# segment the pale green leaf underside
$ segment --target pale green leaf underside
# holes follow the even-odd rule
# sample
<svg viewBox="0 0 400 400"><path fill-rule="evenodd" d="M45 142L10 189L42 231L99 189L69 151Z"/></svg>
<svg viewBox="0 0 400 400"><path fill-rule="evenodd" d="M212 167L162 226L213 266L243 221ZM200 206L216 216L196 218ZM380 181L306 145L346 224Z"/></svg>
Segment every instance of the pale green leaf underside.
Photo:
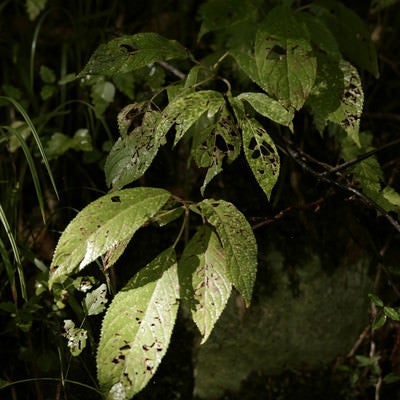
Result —
<svg viewBox="0 0 400 400"><path fill-rule="evenodd" d="M277 7L268 14L256 36L255 49L255 57L259 78L262 84L262 88L270 95L287 107L293 107L297 110L301 108L308 97L314 84L317 64L307 30L301 20L297 19L288 7Z"/></svg>
<svg viewBox="0 0 400 400"><path fill-rule="evenodd" d="M261 93L256 93L246 92L241 94L237 97L242 100L246 100L258 113L266 117L279 124L290 127L293 130L293 126L292 121L294 117L294 109L287 109L280 104L279 102L265 94Z"/></svg>
<svg viewBox="0 0 400 400"><path fill-rule="evenodd" d="M257 244L251 227L242 213L231 203L221 200L206 199L199 204L202 212L207 221L214 226L219 237L226 254L226 258L227 272L229 279L243 297L247 305L250 305L252 294L257 268Z"/></svg>
<svg viewBox="0 0 400 400"><path fill-rule="evenodd" d="M101 197L84 208L71 222L62 234L57 246L51 266L52 270L49 282L50 286L57 281L63 282L67 276L82 269L99 257L114 251L122 252L119 246L123 243L127 244L135 232L166 203L170 196L169 192L156 188L132 188L111 193Z"/></svg>
<svg viewBox="0 0 400 400"><path fill-rule="evenodd" d="M171 127L176 123L176 132L174 146L179 141L193 124L205 113L210 120L221 110L224 104L224 99L221 93L215 91L208 90L204 91L195 92L185 96L177 96L163 111L158 125L155 132L158 137L164 137Z"/></svg>
<svg viewBox="0 0 400 400"><path fill-rule="evenodd" d="M88 75L98 75L111 76L120 73L126 73L141 68L158 61L173 59L182 59L187 58L189 54L185 48L175 40L169 40L155 33L140 33L130 36L125 36L117 38L99 46L91 57L88 63L77 77L84 78Z"/></svg>
<svg viewBox="0 0 400 400"><path fill-rule="evenodd" d="M258 183L268 198L270 199L272 190L276 183L279 175L280 165L279 155L274 143L266 131L260 123L254 119L249 119L247 118L239 122L242 129L243 146L246 158L249 165Z"/></svg>
<svg viewBox="0 0 400 400"><path fill-rule="evenodd" d="M215 324L225 307L230 296L232 285L227 275L225 253L221 245L217 236L212 229L206 226L202 226L189 242L182 255L179 265L179 276L181 288L182 299L190 309L194 321L203 337L201 343L205 342L210 334Z"/></svg>
<svg viewBox="0 0 400 400"><path fill-rule="evenodd" d="M114 298L105 316L97 355L98 379L103 392L108 394L108 399L129 399L142 389L153 376L167 350L178 311L179 285L174 249L169 248L158 256L138 273L131 280Z"/></svg>

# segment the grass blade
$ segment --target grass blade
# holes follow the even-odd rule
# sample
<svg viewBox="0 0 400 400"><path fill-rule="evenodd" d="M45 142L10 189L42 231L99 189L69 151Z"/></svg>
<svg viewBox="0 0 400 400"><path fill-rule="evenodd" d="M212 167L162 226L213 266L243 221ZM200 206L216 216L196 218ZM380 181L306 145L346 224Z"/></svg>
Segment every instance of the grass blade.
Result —
<svg viewBox="0 0 400 400"><path fill-rule="evenodd" d="M18 110L31 130L31 131L36 143L47 171L52 185L58 199L59 197L58 192L56 186L51 170L50 166L43 147L38 133L32 121L21 104L17 101L10 97L6 96L0 96L0 100L8 101L10 103Z"/></svg>
<svg viewBox="0 0 400 400"><path fill-rule="evenodd" d="M25 280L23 270L21 259L16 241L14 236L12 232L4 211L0 203L0 218L2 225L3 225L12 248L14 255L20 282L21 291L23 299L26 301L28 300Z"/></svg>

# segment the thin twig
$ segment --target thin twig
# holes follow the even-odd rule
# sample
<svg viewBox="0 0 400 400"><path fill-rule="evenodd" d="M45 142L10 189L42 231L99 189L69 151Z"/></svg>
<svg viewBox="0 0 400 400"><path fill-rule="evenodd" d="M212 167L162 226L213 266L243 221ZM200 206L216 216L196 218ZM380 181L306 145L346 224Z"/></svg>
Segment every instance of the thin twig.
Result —
<svg viewBox="0 0 400 400"><path fill-rule="evenodd" d="M356 189L350 186L345 185L329 177L329 174L325 175L316 171L307 164L304 160L304 152L303 156L299 151L294 149L293 150L287 142L287 146L284 148L279 147L295 161L299 165L305 170L314 176L318 179L329 184L337 187L344 191L352 193L361 200L369 206L374 209L381 213L383 217L387 219L390 224L400 233L400 223L395 219L382 207L370 198L362 193Z"/></svg>
<svg viewBox="0 0 400 400"><path fill-rule="evenodd" d="M350 167L386 149L395 145L400 144L400 139L397 139L380 147L380 148L372 150L361 155L353 159L343 163L335 167L330 168L329 170L324 172L321 174L322 176L331 175L345 169Z"/></svg>
<svg viewBox="0 0 400 400"><path fill-rule="evenodd" d="M288 214L295 211L309 209L314 207L317 208L325 201L327 197L322 197L310 203L304 204L306 205L296 206L290 206L283 210L282 210L277 214L271 217L267 217L260 222L252 226L253 231L254 230L258 229L284 217Z"/></svg>
<svg viewBox="0 0 400 400"><path fill-rule="evenodd" d="M368 324L359 336L359 337L348 354L347 354L346 358L351 358L354 356L358 349L365 339L369 334L371 329L371 325L369 324Z"/></svg>
<svg viewBox="0 0 400 400"><path fill-rule="evenodd" d="M177 77L182 80L186 79L186 74L181 71L175 67L168 63L164 61L157 61L156 63L173 74Z"/></svg>

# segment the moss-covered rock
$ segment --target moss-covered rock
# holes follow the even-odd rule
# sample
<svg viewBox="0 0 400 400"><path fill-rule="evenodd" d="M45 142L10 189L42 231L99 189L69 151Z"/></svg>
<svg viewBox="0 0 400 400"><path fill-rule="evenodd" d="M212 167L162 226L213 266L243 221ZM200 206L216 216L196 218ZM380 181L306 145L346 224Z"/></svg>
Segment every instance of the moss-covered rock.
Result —
<svg viewBox="0 0 400 400"><path fill-rule="evenodd" d="M216 399L226 390L233 392L239 389L241 382L252 372L273 375L289 369L298 368L316 368L332 361L336 356L347 354L368 322L368 300L367 293L372 289L372 281L367 277L368 260L359 260L356 265L339 267L330 275L324 269L318 256L313 254L305 261L299 261L297 265L288 266L283 255L276 250L268 251L265 261L258 268L268 268L268 279L270 283L258 288L255 294L255 301L251 307L243 313L238 296L232 296L227 307L206 344L200 346L196 355L195 382L195 393L200 399Z"/></svg>

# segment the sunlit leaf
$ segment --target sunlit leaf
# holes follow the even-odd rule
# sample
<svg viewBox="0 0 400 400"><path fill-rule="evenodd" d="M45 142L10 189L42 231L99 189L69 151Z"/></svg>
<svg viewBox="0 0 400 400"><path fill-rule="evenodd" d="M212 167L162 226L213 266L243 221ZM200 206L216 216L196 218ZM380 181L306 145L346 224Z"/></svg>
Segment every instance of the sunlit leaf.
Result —
<svg viewBox="0 0 400 400"><path fill-rule="evenodd" d="M83 351L86 346L87 335L87 331L82 328L76 328L74 322L71 320L64 320L64 329L65 331L64 335L67 339L68 343L67 344L69 348L72 355L77 356Z"/></svg>
<svg viewBox="0 0 400 400"><path fill-rule="evenodd" d="M285 106L300 109L308 97L315 82L317 65L308 33L304 25L288 7L280 6L272 10L266 17L256 35L255 50L255 57L259 78L262 84L262 88L271 96L275 98Z"/></svg>
<svg viewBox="0 0 400 400"><path fill-rule="evenodd" d="M102 390L107 393L109 399L128 399L141 390L154 375L168 347L178 310L179 286L175 254L173 249L169 248L158 256L135 275L121 291L114 298L105 316L102 327L102 332L97 354L98 378Z"/></svg>
<svg viewBox="0 0 400 400"><path fill-rule="evenodd" d="M165 204L171 195L163 189L138 187L114 192L101 197L84 208L70 223L64 231L57 245L51 267L51 273L49 283L50 288L54 282L63 282L69 275L82 269L99 257L116 251L119 256L122 252L120 247L122 242L126 247L133 234Z"/></svg>
<svg viewBox="0 0 400 400"><path fill-rule="evenodd" d="M250 305L257 267L257 244L251 227L243 214L231 203L221 200L205 199L199 205L203 215L210 224L215 227L216 231L221 242L226 255L227 275L232 283L241 294L245 300L246 304Z"/></svg>
<svg viewBox="0 0 400 400"><path fill-rule="evenodd" d="M203 196L206 187L213 178L223 170L223 161L225 160L229 163L235 160L238 156L240 152L241 144L240 136L233 118L230 112L224 106L219 113L211 118L204 114L193 124L190 130L192 138L192 147L191 154L198 167L208 169L202 186L200 190Z"/></svg>
<svg viewBox="0 0 400 400"><path fill-rule="evenodd" d="M107 296L107 286L103 283L96 289L88 293L84 298L83 303L86 315L95 315L99 314L103 312L106 306L107 300L106 294Z"/></svg>
<svg viewBox="0 0 400 400"><path fill-rule="evenodd" d="M179 141L193 124L204 114L210 119L217 115L224 105L224 99L221 93L209 90L205 90L174 98L162 112L161 114L161 118L156 130L156 135L160 137L164 137L171 127L176 123L176 132L174 146Z"/></svg>
<svg viewBox="0 0 400 400"><path fill-rule="evenodd" d="M130 122L125 122L125 125L120 119L119 127L122 135L113 146L108 156L104 167L105 171L107 185L112 187L115 190L119 189L141 177L149 167L157 153L163 138L158 135L155 128L160 118L160 112L149 110L144 115L140 125L127 135Z"/></svg>
<svg viewBox="0 0 400 400"><path fill-rule="evenodd" d="M172 59L183 59L189 56L188 51L180 44L174 40L169 40L155 33L139 33L134 35L119 37L99 46L90 59L88 63L78 76L79 78L83 78L87 75L98 75L111 76L118 73L126 73L141 68L158 61L164 61Z"/></svg>
<svg viewBox="0 0 400 400"><path fill-rule="evenodd" d="M271 195L272 190L276 183L279 175L280 165L280 161L276 146L262 125L254 119L249 119L247 118L239 122L242 130L243 147L247 161L257 181L269 200Z"/></svg>
<svg viewBox="0 0 400 400"><path fill-rule="evenodd" d="M206 341L216 322L220 316L226 305L230 295L232 285L227 276L225 254L217 236L212 229L206 226L202 226L189 242L185 248L179 263L179 276L181 289L182 299L191 311L193 319L203 337L202 344Z"/></svg>
<svg viewBox="0 0 400 400"><path fill-rule="evenodd" d="M266 117L279 124L290 127L293 130L293 126L292 121L294 117L294 109L287 109L280 104L279 102L265 94L261 93L256 93L246 92L241 94L237 97L242 100L246 100L258 113Z"/></svg>

